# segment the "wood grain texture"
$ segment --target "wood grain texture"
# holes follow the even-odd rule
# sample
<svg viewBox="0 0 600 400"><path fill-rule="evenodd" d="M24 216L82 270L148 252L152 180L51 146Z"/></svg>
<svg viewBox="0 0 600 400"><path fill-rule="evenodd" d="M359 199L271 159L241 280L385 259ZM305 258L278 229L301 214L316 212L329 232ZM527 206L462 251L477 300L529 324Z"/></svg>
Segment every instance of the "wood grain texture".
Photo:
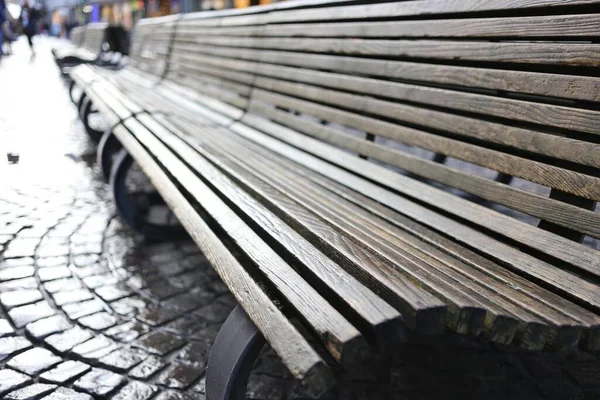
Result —
<svg viewBox="0 0 600 400"><path fill-rule="evenodd" d="M193 46L175 43L174 48L184 51L191 51L209 55L249 61L260 61L266 63L359 75L382 77L406 82L456 86L468 88L476 88L579 100L600 101L600 79L596 77L549 73L444 65L353 57L280 51L273 51L237 48L224 48L197 44Z"/></svg>
<svg viewBox="0 0 600 400"><path fill-rule="evenodd" d="M177 44L203 44L217 47L248 48L348 55L379 57L416 58L431 61L439 60L455 62L465 61L482 62L491 62L581 67L596 67L600 65L599 44L586 43L505 42L448 41L436 40L385 40L302 38L270 38L256 39L244 37L222 37L202 36Z"/></svg>
<svg viewBox="0 0 600 400"><path fill-rule="evenodd" d="M201 202L203 208L213 217L215 221L256 265L279 292L317 334L332 357L343 365L351 365L357 354L365 350L366 343L358 331L346 320L313 288L304 281L301 276L267 245L206 185L172 153L137 121L129 120L124 123L136 137L195 199Z"/></svg>
<svg viewBox="0 0 600 400"><path fill-rule="evenodd" d="M431 16L442 16L450 17L454 14L499 11L515 11L531 9L540 9L540 12L563 6L589 6L598 4L598 0L468 0L448 0L444 1L434 0L427 0L423 1L403 2L388 3L330 7L317 9L282 11L268 14L268 23L294 23L298 22L348 20L352 19L367 20L373 18L395 18L421 16L425 19Z"/></svg>
<svg viewBox="0 0 600 400"><path fill-rule="evenodd" d="M600 199L600 179L592 176L561 168L502 152L444 137L423 131L365 116L322 105L272 93L256 89L253 94L253 98L273 104L307 113L327 121L339 123L349 128L357 129L409 145L416 146L498 171L580 196L592 199ZM363 107L368 107L367 103L363 103ZM266 111L263 106L261 112ZM553 138L548 138L549 143ZM449 115L449 119L454 118Z"/></svg>
<svg viewBox="0 0 600 400"><path fill-rule="evenodd" d="M335 24L327 23L315 23L280 25L272 25L265 27L264 36L326 37L424 37L470 37L493 38L536 38L559 37L563 38L576 37L597 37L600 32L600 22L595 14L587 15L559 15L524 17L489 18L449 19L437 20L433 23L423 23L423 21L345 22Z"/></svg>
<svg viewBox="0 0 600 400"><path fill-rule="evenodd" d="M221 130L219 140L213 143L244 162L254 161L259 155L263 158L277 162L276 167L273 163L267 168L254 169L257 171L288 171L293 175L300 175L311 181L313 185L301 184L307 182L297 179L287 179L304 188L300 193L309 196L317 196L320 191L334 206L329 209L338 212L346 218L351 218L355 214L368 214L370 219L377 221L371 232L379 232L383 230L394 235L396 239L406 243L414 248L416 253L423 251L429 256L437 259L473 280L489 288L495 292L546 321L555 333L547 333L557 347L572 345L578 336L578 326L585 326L586 347L590 349L599 347L598 336L600 325L600 317L536 285L492 262L399 214L377 202L299 164L292 162L287 158L278 156L255 144L238 136L232 136ZM533 330L534 334L522 336L522 344L539 345L537 338L540 333ZM387 225L386 220L417 236L420 240L401 232L393 226ZM465 264L457 264L454 257L462 260ZM450 257L441 252L437 248L454 256ZM421 240L428 242L431 246L425 244Z"/></svg>
<svg viewBox="0 0 600 400"><path fill-rule="evenodd" d="M478 225L484 225L495 231L561 259L593 274L598 274L600 261L597 251L569 241L460 198L363 160L308 137L248 114L243 121L251 127L236 124L231 128L237 133L268 147L272 150L360 192L436 230L451 232L454 239L504 262L512 268L547 284L591 307L599 307L600 301L596 285L517 250L480 232L395 194L360 177L365 177L459 217ZM261 129L280 140L275 140L249 127ZM343 170L334 164L341 165L359 176ZM286 144L290 144L307 152L299 151ZM332 163L321 161L314 154Z"/></svg>
<svg viewBox="0 0 600 400"><path fill-rule="evenodd" d="M154 120L145 115L138 119L195 170L204 177L217 189L259 226L272 238L284 247L308 270L329 288L331 296L336 296L338 302L344 303L345 307L340 310L344 314L348 309L358 314L365 324L368 324L380 341L384 341L390 344L398 341L401 337L400 314L329 259L315 247L310 244L280 219L245 192L192 149L180 138L178 133L170 126L170 133ZM207 128L205 132L211 130Z"/></svg>
<svg viewBox="0 0 600 400"><path fill-rule="evenodd" d="M308 384L324 390L330 383L333 377L322 359L261 289L215 235L160 167L127 130L121 127L115 130L115 135L145 172L197 244L246 312L284 363L294 375Z"/></svg>
<svg viewBox="0 0 600 400"><path fill-rule="evenodd" d="M336 129L313 122L299 119L288 113L281 112L268 107L263 108L255 102L253 109L282 124L341 147L370 157L377 160L449 186L545 220L551 220L559 225L569 227L583 231L595 237L599 236L598 224L600 216L596 213L565 204L536 194L512 187L472 174L467 173L378 144L355 137L343 134Z"/></svg>
<svg viewBox="0 0 600 400"><path fill-rule="evenodd" d="M258 75L288 81L320 86L406 102L414 103L425 106L433 106L471 113L559 128L597 134L600 115L598 111L537 102L512 99L489 94L485 95L398 82L380 79L334 73L262 63L257 66L251 62L232 62L232 68L255 68ZM203 56L203 61L212 65L227 63L226 59ZM580 161L577 154L573 154L571 160L584 163Z"/></svg>

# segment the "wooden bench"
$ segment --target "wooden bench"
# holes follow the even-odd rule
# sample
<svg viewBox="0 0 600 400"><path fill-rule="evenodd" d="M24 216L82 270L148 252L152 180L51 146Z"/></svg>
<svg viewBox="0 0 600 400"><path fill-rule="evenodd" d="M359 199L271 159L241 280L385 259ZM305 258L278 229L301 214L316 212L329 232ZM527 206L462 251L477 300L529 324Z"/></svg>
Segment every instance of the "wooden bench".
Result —
<svg viewBox="0 0 600 400"><path fill-rule="evenodd" d="M332 375L360 364L363 356L378 348L383 354L408 337L440 335L448 331L536 351L580 348L590 351L600 350L600 215L595 205L600 196L600 94L598 28L600 0L433 1L390 2L298 1L239 11L196 13L156 23L164 33L133 37L149 49L167 49L164 58L154 56L150 74L133 65L120 73L79 66L70 73L114 128L103 136L98 157L110 180L119 213L136 231L161 240L176 231L147 221L135 193L129 193L124 181L133 160L140 166L240 303L224 325L211 352L206 380L208 399L244 398L245 381L265 338L292 373L316 396L332 383ZM135 29L155 24L149 19Z"/></svg>
<svg viewBox="0 0 600 400"><path fill-rule="evenodd" d="M54 58L61 71L64 72L70 67L81 64L96 64L106 66L114 66L119 64L121 55L117 52L121 47L121 43L116 47L115 39L119 37L123 39L122 35L109 34L110 31L123 30L119 27L112 27L107 23L101 22L97 22L74 28L71 34L71 39L72 45L52 50Z"/></svg>

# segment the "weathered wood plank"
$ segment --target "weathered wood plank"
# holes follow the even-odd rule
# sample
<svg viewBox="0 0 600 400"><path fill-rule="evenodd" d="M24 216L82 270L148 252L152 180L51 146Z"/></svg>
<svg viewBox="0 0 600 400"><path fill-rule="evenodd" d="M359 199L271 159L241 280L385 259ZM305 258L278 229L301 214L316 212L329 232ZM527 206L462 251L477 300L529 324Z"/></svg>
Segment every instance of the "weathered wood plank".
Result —
<svg viewBox="0 0 600 400"><path fill-rule="evenodd" d="M526 254L473 229L391 192L360 177L362 176L392 188L405 195L413 197L480 226L484 225L506 236L557 257L598 276L600 260L596 251L513 219L455 196L363 160L308 137L248 114L242 121L249 126L238 124L231 127L235 132L301 164L348 186L436 230L449 231L458 242L486 253L508 265L513 269L539 280L588 306L598 308L600 301L598 286ZM315 155L356 173L358 176L319 159ZM280 140L272 139L253 128L257 128ZM292 148L289 144L309 152L308 153Z"/></svg>
<svg viewBox="0 0 600 400"><path fill-rule="evenodd" d="M120 127L114 131L119 140L145 172L197 244L246 312L284 363L294 375L318 391L327 387L332 379L331 373L322 359L268 297L211 230L160 167L135 139L124 128Z"/></svg>
<svg viewBox="0 0 600 400"><path fill-rule="evenodd" d="M500 38L542 38L555 37L566 38L597 37L600 32L600 22L595 14L583 14L581 15L559 15L524 17L445 19L439 19L432 23L417 21L366 22L318 23L270 25L265 28L264 36L328 37L467 37Z"/></svg>
<svg viewBox="0 0 600 400"><path fill-rule="evenodd" d="M392 18L422 16L424 17L444 15L448 17L453 17L445 14L457 14L496 11L515 11L533 9L550 10L564 6L589 6L599 4L598 0L472 0L448 0L444 1L432 0L404 2L396 2L388 3L330 7L317 9L286 11L273 12L268 15L267 19L269 24L282 23L296 23L302 21L328 21L358 19L363 20L374 18Z"/></svg>
<svg viewBox="0 0 600 400"><path fill-rule="evenodd" d="M307 113L327 121L339 123L347 127L357 129L406 144L420 147L437 153L446 155L501 172L580 196L592 199L600 199L600 179L592 176L561 168L484 147L466 143L434 134L400 125L322 105L261 90L255 89L252 98L269 103ZM273 111L259 105L256 101L250 107L262 113ZM304 119L298 118L298 124L310 123ZM343 145L344 141L340 140L335 144ZM303 132L309 133L308 129Z"/></svg>
<svg viewBox="0 0 600 400"><path fill-rule="evenodd" d="M513 99L487 94L485 95L397 82L393 81L319 71L308 69L287 67L279 65L238 61L228 63L227 59L203 56L202 61L210 65L218 65L222 63L228 68L253 69L257 74L283 80L321 86L407 102L416 103L420 105L443 107L448 109L531 123L576 131L598 134L598 126L600 122L600 112L593 110ZM580 162L577 154L573 154L572 161Z"/></svg>
<svg viewBox="0 0 600 400"><path fill-rule="evenodd" d="M280 51L222 48L203 45L186 46L175 42L174 47L183 51L191 51L211 55L251 61L259 61L274 64L360 75L382 77L407 82L456 86L468 88L476 88L579 100L600 101L600 79L596 77L508 70L469 67L386 60Z"/></svg>
<svg viewBox="0 0 600 400"><path fill-rule="evenodd" d="M437 60L457 62L463 61L478 62L493 62L578 67L600 67L599 45L590 43L506 42L454 41L428 40L384 40L301 38L272 38L256 39L244 37L224 37L200 36L190 40L178 40L178 44L192 45L196 44L211 45L216 47L247 48L334 54L353 56L391 57L424 59L430 62Z"/></svg>
<svg viewBox="0 0 600 400"><path fill-rule="evenodd" d="M203 208L212 216L215 221L255 264L258 269L264 274L279 292L306 321L319 337L332 357L343 365L351 365L355 357L365 349L366 343L358 331L345 319L313 288L304 281L301 277L226 205L218 196L195 175L170 151L137 121L129 120L123 123L135 136L191 195L201 203Z"/></svg>
<svg viewBox="0 0 600 400"><path fill-rule="evenodd" d="M401 338L400 314L350 275L346 273L327 257L298 234L270 211L242 190L175 135L179 135L170 126L171 133L148 115L137 118L156 136L167 145L188 164L205 178L221 193L237 206L272 238L286 249L309 271L328 287L329 293L345 306L339 311L347 315L358 314L364 328L372 330L371 334L382 342L391 344Z"/></svg>

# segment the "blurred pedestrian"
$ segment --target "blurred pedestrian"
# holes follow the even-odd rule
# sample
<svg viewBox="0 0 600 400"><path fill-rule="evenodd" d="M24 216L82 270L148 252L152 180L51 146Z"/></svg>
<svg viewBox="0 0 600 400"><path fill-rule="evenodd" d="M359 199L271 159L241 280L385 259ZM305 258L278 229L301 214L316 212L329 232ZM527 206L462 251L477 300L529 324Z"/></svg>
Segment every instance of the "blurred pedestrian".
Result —
<svg viewBox="0 0 600 400"><path fill-rule="evenodd" d="M3 28L5 23L7 19L6 14L7 14L5 1L4 0L0 0L0 58L2 57L3 53L3 46L4 42L3 35L4 30Z"/></svg>
<svg viewBox="0 0 600 400"><path fill-rule="evenodd" d="M35 54L32 38L38 33L38 23L40 16L40 12L34 7L30 6L29 1L25 0L21 12L21 24L23 28L25 34L27 38L33 54Z"/></svg>

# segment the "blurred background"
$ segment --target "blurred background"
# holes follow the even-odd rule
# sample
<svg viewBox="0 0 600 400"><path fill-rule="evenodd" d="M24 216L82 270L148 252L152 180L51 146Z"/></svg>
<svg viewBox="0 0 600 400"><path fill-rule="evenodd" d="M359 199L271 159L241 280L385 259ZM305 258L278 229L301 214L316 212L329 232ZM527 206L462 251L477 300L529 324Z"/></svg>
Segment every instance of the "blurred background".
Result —
<svg viewBox="0 0 600 400"><path fill-rule="evenodd" d="M72 27L83 25L90 22L108 22L115 25L121 25L129 32L137 20L141 18L163 16L172 14L233 8L243 8L255 5L268 4L283 0L31 0L30 5L40 10L43 16L40 26L40 32L53 36L68 38ZM15 24L15 30L18 31L18 21L24 0L6 0L8 13L8 20Z"/></svg>

